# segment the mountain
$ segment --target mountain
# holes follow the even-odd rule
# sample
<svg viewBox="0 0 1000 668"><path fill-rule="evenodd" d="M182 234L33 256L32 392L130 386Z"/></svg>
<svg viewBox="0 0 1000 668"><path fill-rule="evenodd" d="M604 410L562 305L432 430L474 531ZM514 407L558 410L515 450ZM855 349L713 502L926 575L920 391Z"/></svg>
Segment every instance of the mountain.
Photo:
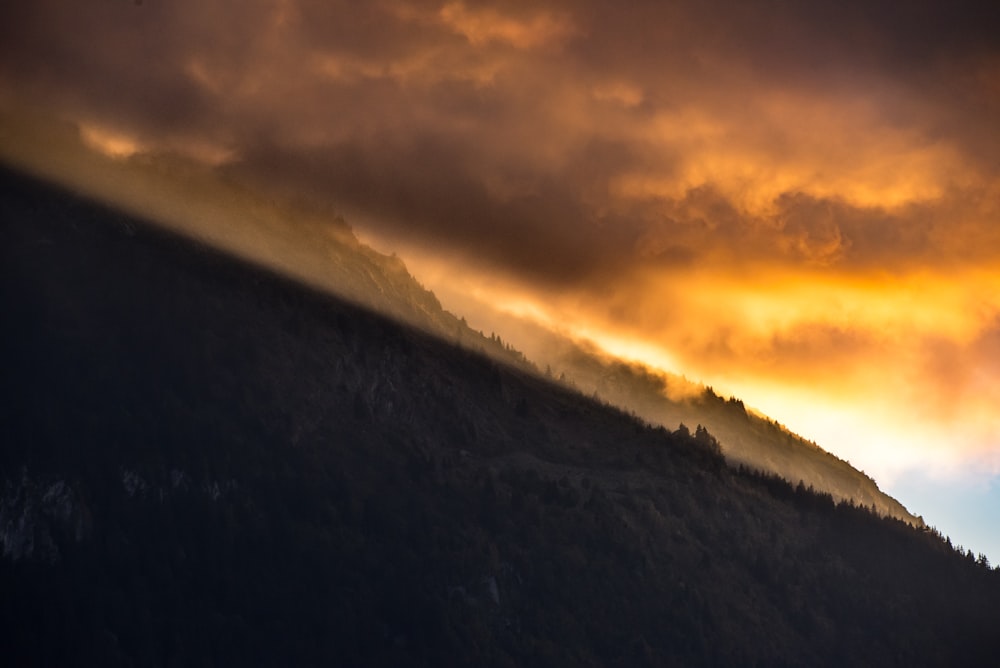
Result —
<svg viewBox="0 0 1000 668"><path fill-rule="evenodd" d="M151 218L156 223L340 297L506 363L532 371L536 366L494 334L488 337L443 308L435 296L414 280L398 257L379 253L358 241L348 225L335 212L288 194L281 200L263 196L264 188L251 189L236 176L168 154L139 154L127 160L102 159L81 144L76 128L23 115L0 114L0 134L7 159L37 173L51 174L83 191L115 203L120 209ZM682 378L612 359L588 346L536 327L524 343L532 347L531 359L585 394L595 395L654 424L676 429L681 423L693 428L702 425L714 434L729 462L781 476L794 484L800 481L835 498L873 507L880 513L922 526L923 522L882 491L870 477L829 453L762 416L746 411L741 401L723 402L710 389Z"/></svg>
<svg viewBox="0 0 1000 668"><path fill-rule="evenodd" d="M35 180L4 171L0 176L0 249L3 373L0 377L0 640L6 665L908 665L992 665L1000 646L994 623L1000 573L935 533L772 476L728 467L714 436L704 429L668 431L511 364L381 314Z"/></svg>

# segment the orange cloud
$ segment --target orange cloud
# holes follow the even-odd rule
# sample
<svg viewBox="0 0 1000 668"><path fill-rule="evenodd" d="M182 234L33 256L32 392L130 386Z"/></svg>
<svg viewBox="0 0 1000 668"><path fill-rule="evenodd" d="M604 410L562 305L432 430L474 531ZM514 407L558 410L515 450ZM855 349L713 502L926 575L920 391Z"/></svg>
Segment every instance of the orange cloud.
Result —
<svg viewBox="0 0 1000 668"><path fill-rule="evenodd" d="M645 142L660 147L671 156L669 172L659 174L656 165L616 176L610 185L614 196L631 199L681 199L687 191L709 185L753 216L771 212L775 199L786 193L802 193L818 198L837 198L855 207L892 209L941 198L950 188L981 182L981 177L967 165L958 149L944 140L927 141L916 128L898 127L879 118L877 110L863 99L837 99L797 94L749 94L746 107L736 114L729 109L699 108L658 114L638 130L630 130Z"/></svg>
<svg viewBox="0 0 1000 668"><path fill-rule="evenodd" d="M521 18L505 14L493 8L467 8L464 2L449 2L440 9L438 16L444 25L467 39L473 45L477 46L497 42L509 44L520 49L529 49L556 44L571 36L575 31L571 20L565 15L544 10L534 12L529 16Z"/></svg>
<svg viewBox="0 0 1000 668"><path fill-rule="evenodd" d="M122 133L92 125L82 125L80 129L81 138L87 146L107 156L115 158L125 158L147 149L138 140Z"/></svg>

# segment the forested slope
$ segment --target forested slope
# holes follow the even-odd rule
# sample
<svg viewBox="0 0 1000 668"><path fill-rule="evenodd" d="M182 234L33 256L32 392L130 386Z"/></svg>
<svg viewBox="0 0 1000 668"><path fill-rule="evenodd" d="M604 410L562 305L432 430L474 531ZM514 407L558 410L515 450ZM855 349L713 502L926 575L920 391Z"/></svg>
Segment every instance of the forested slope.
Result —
<svg viewBox="0 0 1000 668"><path fill-rule="evenodd" d="M938 536L770 478L729 469L710 433L652 428L622 412L527 373L144 225L84 200L8 173L4 174L0 228L4 369L0 382L0 541L0 640L6 665L943 665L992 665L1000 646L994 627L1000 574L953 549Z"/></svg>

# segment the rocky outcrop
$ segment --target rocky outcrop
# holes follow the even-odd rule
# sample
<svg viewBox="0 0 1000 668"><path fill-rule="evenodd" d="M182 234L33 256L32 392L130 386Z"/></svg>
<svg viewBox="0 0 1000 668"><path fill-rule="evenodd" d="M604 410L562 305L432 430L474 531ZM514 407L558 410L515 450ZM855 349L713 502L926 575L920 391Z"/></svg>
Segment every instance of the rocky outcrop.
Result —
<svg viewBox="0 0 1000 668"><path fill-rule="evenodd" d="M64 480L33 477L25 467L17 481L6 480L3 484L3 494L0 498L0 551L4 557L17 561L23 559L36 559L54 563L60 558L59 545L64 541L69 540L78 542L84 539L90 531L90 520L89 515L75 487Z"/></svg>

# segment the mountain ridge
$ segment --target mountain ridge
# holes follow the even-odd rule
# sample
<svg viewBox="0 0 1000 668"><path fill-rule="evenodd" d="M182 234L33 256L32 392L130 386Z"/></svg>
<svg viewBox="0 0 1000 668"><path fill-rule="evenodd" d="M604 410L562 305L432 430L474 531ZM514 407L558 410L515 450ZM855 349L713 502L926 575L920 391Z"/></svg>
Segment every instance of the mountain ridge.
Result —
<svg viewBox="0 0 1000 668"><path fill-rule="evenodd" d="M317 665L335 662L356 665L734 665L988 665L998 649L990 614L1000 584L996 572L953 550L940 536L780 480L727 467L709 432L667 431L544 379L162 230L128 225L132 219L58 190L7 175L2 220L4 347L10 364L0 380L4 538L32 537L35 551L0 559L0 635L13 665Z"/></svg>
<svg viewBox="0 0 1000 668"><path fill-rule="evenodd" d="M0 119L0 128L10 140L6 159L36 174L58 171L53 177L69 182L83 194L113 202L122 209L180 233L278 271L488 355L502 362L533 370L547 365L566 375L571 386L587 394L594 394L653 423L673 429L681 424L706 426L719 440L730 462L778 474L795 484L800 480L839 499L850 499L919 526L923 521L881 490L873 479L824 450L814 451L803 438L778 432L751 417L749 423L717 407L713 400L701 401L704 390L685 388L685 399L672 399L668 386L677 384L678 377L613 360L592 349L548 332L547 353L530 359L495 335L473 330L464 320L443 308L437 297L411 276L402 259L379 252L360 242L345 220L327 207L304 201L267 199L228 175L176 156L139 154L125 160L98 157L82 145L72 126L55 127L9 114ZM37 144L48 135L48 157L17 147Z"/></svg>

